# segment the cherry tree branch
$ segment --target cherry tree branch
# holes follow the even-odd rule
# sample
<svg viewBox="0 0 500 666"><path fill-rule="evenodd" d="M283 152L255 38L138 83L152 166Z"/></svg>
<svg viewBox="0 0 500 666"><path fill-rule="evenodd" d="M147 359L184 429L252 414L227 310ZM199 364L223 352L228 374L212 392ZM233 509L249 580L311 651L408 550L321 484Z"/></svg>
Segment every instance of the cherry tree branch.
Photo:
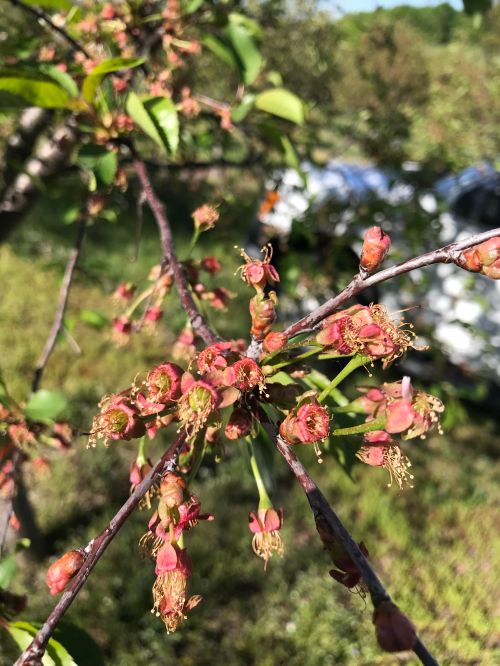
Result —
<svg viewBox="0 0 500 666"><path fill-rule="evenodd" d="M181 433L158 461L154 467L137 487L100 534L90 541L84 550L86 558L80 570L60 599L36 635L31 643L14 664L14 666L41 666L44 653L49 640L54 630L74 600L95 566L110 543L128 518L137 507L140 501L158 478L164 475L166 471L173 469L179 451L186 439L185 433Z"/></svg>
<svg viewBox="0 0 500 666"><path fill-rule="evenodd" d="M63 28L54 23L49 15L43 10L37 7L25 3L21 0L10 0L10 3L21 10L34 16L41 22L45 24L49 29L62 37L72 48L75 51L81 52L86 58L90 59L91 57L89 52Z"/></svg>
<svg viewBox="0 0 500 666"><path fill-rule="evenodd" d="M142 188L142 192L152 211L159 230L164 258L164 262L169 266L173 274L181 305L188 317L193 329L203 340L209 346L219 341L219 337L212 331L205 319L199 311L194 301L182 265L177 258L170 225L164 205L156 195L145 162L135 155L133 163Z"/></svg>
<svg viewBox="0 0 500 666"><path fill-rule="evenodd" d="M45 345L36 365L32 386L32 392L36 392L39 388L44 370L55 346L57 337L63 325L63 320L67 305L73 277L75 269L79 259L86 230L87 220L86 212L83 211L80 218L74 248L68 260L59 294L59 301L52 326L48 335Z"/></svg>
<svg viewBox="0 0 500 666"><path fill-rule="evenodd" d="M357 544L296 455L279 435L275 439L277 448L295 476L306 495L315 519L321 518L328 527L335 538L341 543L359 571L368 589L374 608L378 607L382 602L391 600L390 596ZM418 637L413 650L424 666L438 666L438 663Z"/></svg>
<svg viewBox="0 0 500 666"><path fill-rule="evenodd" d="M347 301L369 287L413 270L439 263L454 263L461 251L476 245L496 236L500 236L500 227L470 237L461 241L455 242L438 249L434 250L375 273L364 278L360 274L356 275L347 287L337 295L327 301L312 312L289 326L284 332L289 338L302 332L316 328L324 318L330 315Z"/></svg>

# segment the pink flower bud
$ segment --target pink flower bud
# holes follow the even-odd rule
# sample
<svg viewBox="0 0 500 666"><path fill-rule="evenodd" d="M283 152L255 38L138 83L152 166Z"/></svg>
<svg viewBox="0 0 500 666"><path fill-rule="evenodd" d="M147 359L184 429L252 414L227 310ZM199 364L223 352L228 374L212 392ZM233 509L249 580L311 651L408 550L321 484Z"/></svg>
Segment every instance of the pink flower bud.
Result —
<svg viewBox="0 0 500 666"><path fill-rule="evenodd" d="M263 340L270 331L276 317L275 305L277 301L275 292L270 292L267 298L263 293L259 293L250 300L250 312L252 320L251 335L258 341Z"/></svg>
<svg viewBox="0 0 500 666"><path fill-rule="evenodd" d="M136 290L136 285L131 282L121 282L116 289L113 295L115 299L123 301L129 301L133 296Z"/></svg>
<svg viewBox="0 0 500 666"><path fill-rule="evenodd" d="M160 486L160 495L161 501L165 503L169 508L178 507L183 502L184 492L186 488L186 484L183 478L177 474L173 473L166 473L162 479Z"/></svg>
<svg viewBox="0 0 500 666"><path fill-rule="evenodd" d="M391 241L389 236L383 232L380 227L375 226L368 229L365 235L361 253L360 266L365 272L370 273L376 270L381 265L391 246Z"/></svg>
<svg viewBox="0 0 500 666"><path fill-rule="evenodd" d="M288 339L284 332L271 332L266 335L263 341L263 349L268 353L272 353L281 350L287 343Z"/></svg>
<svg viewBox="0 0 500 666"><path fill-rule="evenodd" d="M227 439L234 440L245 437L252 431L253 419L251 412L249 410L242 408L235 408L232 413L225 428L224 433Z"/></svg>
<svg viewBox="0 0 500 666"><path fill-rule="evenodd" d="M221 265L218 259L214 256L210 256L202 259L201 264L202 269L211 274L217 274L221 269Z"/></svg>
<svg viewBox="0 0 500 666"><path fill-rule="evenodd" d="M81 568L85 560L84 556L80 550L71 550L65 554L49 567L47 574L47 584L49 587L51 595L55 595L63 590L71 579L76 575Z"/></svg>
<svg viewBox="0 0 500 666"><path fill-rule="evenodd" d="M417 638L415 627L411 622L399 609L392 601L384 601L378 605L374 612L373 619L377 640L381 648L387 652L398 652L413 649Z"/></svg>

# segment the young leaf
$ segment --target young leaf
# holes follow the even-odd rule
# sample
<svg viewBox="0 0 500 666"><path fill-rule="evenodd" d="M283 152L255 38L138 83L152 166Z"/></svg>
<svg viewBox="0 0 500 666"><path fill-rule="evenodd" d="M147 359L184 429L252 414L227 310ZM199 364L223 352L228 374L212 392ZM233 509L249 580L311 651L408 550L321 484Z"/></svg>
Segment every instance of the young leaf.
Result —
<svg viewBox="0 0 500 666"><path fill-rule="evenodd" d="M25 4L41 7L48 9L63 10L68 10L72 8L72 3L68 0L24 0Z"/></svg>
<svg viewBox="0 0 500 666"><path fill-rule="evenodd" d="M305 118L305 107L303 101L293 93L284 88L274 88L265 91L257 95L255 101L256 108L273 115L283 118L299 125L303 125Z"/></svg>
<svg viewBox="0 0 500 666"><path fill-rule="evenodd" d="M150 115L138 95L134 92L130 92L127 97L126 106L126 111L139 127L162 148L164 148L164 143L158 130Z"/></svg>
<svg viewBox="0 0 500 666"><path fill-rule="evenodd" d="M77 162L83 167L93 173L97 180L98 184L108 186L113 182L118 166L118 162L116 153L107 149L103 146L89 145L85 145L80 151L77 158Z"/></svg>
<svg viewBox="0 0 500 666"><path fill-rule="evenodd" d="M84 80L82 86L82 94L84 99L90 104L93 102L97 88L106 74L136 67L144 63L144 58L128 58L115 57L106 60L97 65Z"/></svg>
<svg viewBox="0 0 500 666"><path fill-rule="evenodd" d="M242 78L245 84L249 85L253 83L258 75L262 65L262 57L253 40L250 34L246 28L234 22L230 22L227 28L227 33L234 49L239 59L241 66Z"/></svg>
<svg viewBox="0 0 500 666"><path fill-rule="evenodd" d="M41 389L31 396L24 409L25 416L30 419L36 421L54 420L66 409L67 403L66 397L59 392L45 389Z"/></svg>
<svg viewBox="0 0 500 666"><path fill-rule="evenodd" d="M67 650L55 639L51 638L48 643L46 652L43 657L41 662L43 666L78 666ZM6 625L7 630L10 634L21 650L25 650L31 642L38 630L37 625L27 622L11 622Z"/></svg>
<svg viewBox="0 0 500 666"><path fill-rule="evenodd" d="M101 329L105 327L109 322L108 318L102 313L98 311L94 310L85 310L85 309L80 312L80 320L86 324L92 327L97 329Z"/></svg>
<svg viewBox="0 0 500 666"><path fill-rule="evenodd" d="M214 55L227 64L235 71L239 73L240 67L237 56L231 46L219 38L212 35L208 35L202 39L202 44L208 48Z"/></svg>
<svg viewBox="0 0 500 666"><path fill-rule="evenodd" d="M155 97L144 101L144 106L146 110L150 115L157 128L165 146L174 155L178 147L179 139L179 123L177 111L172 100L164 97Z"/></svg>
<svg viewBox="0 0 500 666"><path fill-rule="evenodd" d="M11 68L2 68L0 71L0 90L20 98L29 105L37 106L43 108L67 108L70 101L70 97L67 91L62 87L52 78L34 70Z"/></svg>
<svg viewBox="0 0 500 666"><path fill-rule="evenodd" d="M61 86L72 98L76 98L78 95L78 86L72 77L66 72L62 71L57 67L48 63L43 63L40 67L40 71L41 71Z"/></svg>
<svg viewBox="0 0 500 666"><path fill-rule="evenodd" d="M16 574L17 570L16 558L14 553L11 553L0 561L0 589L7 589L11 582L14 578Z"/></svg>

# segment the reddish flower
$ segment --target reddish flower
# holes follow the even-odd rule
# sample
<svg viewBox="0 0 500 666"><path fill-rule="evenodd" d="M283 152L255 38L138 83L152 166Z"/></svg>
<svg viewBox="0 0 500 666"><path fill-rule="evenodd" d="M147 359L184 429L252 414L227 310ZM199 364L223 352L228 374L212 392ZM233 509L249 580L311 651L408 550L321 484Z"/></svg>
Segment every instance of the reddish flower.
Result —
<svg viewBox="0 0 500 666"><path fill-rule="evenodd" d="M242 279L249 285L254 287L258 293L262 292L267 283L272 285L280 281L279 275L276 269L270 263L273 252L272 246L268 244L261 250L264 255L264 260L253 259L243 250L241 250L241 256L245 259L245 264L238 269L241 273Z"/></svg>
<svg viewBox="0 0 500 666"><path fill-rule="evenodd" d="M387 652L397 652L414 649L417 638L415 627L411 622L399 609L392 601L383 601L375 608L373 618L377 640L381 648Z"/></svg>
<svg viewBox="0 0 500 666"><path fill-rule="evenodd" d="M359 459L366 464L376 467L382 467L388 470L390 476L390 480L387 486L391 487L394 478L401 490L407 482L410 486L414 476L408 472L411 467L411 463L391 437L386 431L380 430L376 430L365 434L363 438L363 444L356 454Z"/></svg>
<svg viewBox="0 0 500 666"><path fill-rule="evenodd" d="M192 568L191 560L186 549L180 549L179 547L168 542L165 543L158 552L156 558L156 562L155 573L158 575L173 571L178 571L188 578L191 574Z"/></svg>
<svg viewBox="0 0 500 666"><path fill-rule="evenodd" d="M50 566L47 572L47 584L50 590L51 595L55 595L63 590L71 579L76 575L81 568L85 560L83 553L78 550L71 550L65 554Z"/></svg>
<svg viewBox="0 0 500 666"><path fill-rule="evenodd" d="M223 287L219 287L209 291L202 293L202 299L208 302L213 309L221 310L225 310L230 300L234 298L235 294Z"/></svg>
<svg viewBox="0 0 500 666"><path fill-rule="evenodd" d="M329 571L330 576L349 589L354 588L359 585L362 579L361 575L357 567L349 555L339 543L335 541L334 545L329 549L333 562L337 568ZM358 545L361 551L366 558L370 557L368 551L364 543L360 542Z"/></svg>
<svg viewBox="0 0 500 666"><path fill-rule="evenodd" d="M196 348L194 344L195 338L193 331L190 327L187 327L182 330L173 346L172 353L175 358L188 361L193 357L196 352Z"/></svg>
<svg viewBox="0 0 500 666"><path fill-rule="evenodd" d="M283 522L283 509L275 510L270 508L268 509L260 509L256 512L250 512L249 517L249 529L254 535L252 541L252 547L255 554L264 560L264 569L266 569L268 561L275 552L282 557L284 553L284 548L279 530L281 529Z"/></svg>
<svg viewBox="0 0 500 666"><path fill-rule="evenodd" d="M317 442L326 438L329 433L329 416L328 411L314 400L292 410L281 424L280 429L281 436L290 444L302 443L304 444Z"/></svg>
<svg viewBox="0 0 500 666"><path fill-rule="evenodd" d="M116 12L115 8L112 3L105 3L102 8L101 13L101 18L105 20L111 20L115 18L116 16Z"/></svg>
<svg viewBox="0 0 500 666"><path fill-rule="evenodd" d="M163 310L158 306L151 306L146 309L145 314L145 321L149 322L154 323L160 320L163 316Z"/></svg>
<svg viewBox="0 0 500 666"><path fill-rule="evenodd" d="M219 214L216 208L207 204L204 204L196 209L192 214L193 222L194 220L195 229L199 232L203 232L212 229L215 225L219 218Z"/></svg>
<svg viewBox="0 0 500 666"><path fill-rule="evenodd" d="M389 236L383 232L380 227L375 226L368 229L365 235L361 253L360 266L366 273L370 273L376 270L381 265L391 246L391 241Z"/></svg>
<svg viewBox="0 0 500 666"><path fill-rule="evenodd" d="M197 362L199 373L203 374L219 370L223 370L227 366L227 362L224 353L229 351L233 345L229 342L222 342L220 343L216 343L207 347L198 354L197 358Z"/></svg>
<svg viewBox="0 0 500 666"><path fill-rule="evenodd" d="M233 386L242 391L249 391L258 386L260 392L264 392L265 388L265 378L261 369L255 361L249 358L244 358L237 361L231 366L224 371L224 383L228 386Z"/></svg>
<svg viewBox="0 0 500 666"><path fill-rule="evenodd" d="M285 333L281 332L269 332L266 336L263 341L263 348L267 353L271 353L276 352L282 349L287 343L288 339Z"/></svg>
<svg viewBox="0 0 500 666"><path fill-rule="evenodd" d="M410 329L404 328L405 321L401 320L396 323L392 321L383 305L373 305L367 306L355 305L325 319L322 331L316 336L316 340L330 350L341 355L356 353L383 359L383 365L384 369L396 358L402 355L408 347L415 347L414 342L415 335Z"/></svg>
<svg viewBox="0 0 500 666"><path fill-rule="evenodd" d="M245 437L250 434L253 424L253 417L250 411L247 409L239 407L233 410L226 425L224 433L227 439L234 440Z"/></svg>
<svg viewBox="0 0 500 666"><path fill-rule="evenodd" d="M128 398L118 395L111 395L104 398L100 403L101 411L94 419L89 439L89 445L95 446L97 439L103 439L105 446L109 440L127 440L140 437L145 434L145 425L139 417L139 413L134 403Z"/></svg>
<svg viewBox="0 0 500 666"><path fill-rule="evenodd" d="M181 549L176 545L166 542L158 552L156 562L156 568L157 578L153 586L153 611L163 620L168 633L175 631L184 618L186 610L195 606L199 602L198 598L194 603L193 598L186 601L187 580L191 574L191 561L185 549Z"/></svg>
<svg viewBox="0 0 500 666"><path fill-rule="evenodd" d="M216 257L212 256L208 256L201 260L201 265L202 269L211 274L217 274L221 269L221 265L219 261Z"/></svg>
<svg viewBox="0 0 500 666"><path fill-rule="evenodd" d="M132 331L132 323L129 317L125 316L121 316L113 320L113 328L112 337L114 341L117 345L122 346L128 342L130 335Z"/></svg>
<svg viewBox="0 0 500 666"><path fill-rule="evenodd" d="M136 290L136 285L131 282L121 282L116 289L113 295L113 297L117 300L125 301L129 301L133 296Z"/></svg>
<svg viewBox="0 0 500 666"><path fill-rule="evenodd" d="M200 380L195 382L192 377L179 401L179 419L183 424L186 431L190 437L196 434L205 424L208 418L216 409L220 403L220 399L216 389L209 382Z"/></svg>
<svg viewBox="0 0 500 666"><path fill-rule="evenodd" d="M163 404L167 404L179 399L181 395L181 380L184 373L183 369L174 363L167 362L154 367L148 374L146 381L146 386L148 390L148 399L153 402Z"/></svg>

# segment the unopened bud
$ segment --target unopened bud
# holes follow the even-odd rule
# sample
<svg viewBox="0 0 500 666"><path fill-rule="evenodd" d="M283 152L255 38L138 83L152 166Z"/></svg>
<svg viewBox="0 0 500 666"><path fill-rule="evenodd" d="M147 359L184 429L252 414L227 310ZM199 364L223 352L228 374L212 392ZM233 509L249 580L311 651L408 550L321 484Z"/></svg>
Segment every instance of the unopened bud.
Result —
<svg viewBox="0 0 500 666"><path fill-rule="evenodd" d="M184 479L180 476L173 473L167 473L163 478L160 485L160 496L162 501L170 508L177 507L183 502L184 492L186 485Z"/></svg>
<svg viewBox="0 0 500 666"><path fill-rule="evenodd" d="M281 332L271 332L266 335L263 341L263 348L266 352L271 353L281 350L286 344L288 339L285 333Z"/></svg>
<svg viewBox="0 0 500 666"><path fill-rule="evenodd" d="M361 253L360 266L365 272L370 273L374 271L381 265L391 246L391 241L389 236L377 225L368 229L365 235Z"/></svg>
<svg viewBox="0 0 500 666"><path fill-rule="evenodd" d="M385 601L378 605L374 612L373 620L375 627L376 636L380 647L387 652L398 652L413 649L417 638L415 627L411 622L399 609L392 601Z"/></svg>
<svg viewBox="0 0 500 666"><path fill-rule="evenodd" d="M78 550L71 550L66 553L54 563L49 568L47 572L47 584L49 587L51 595L54 595L62 591L70 580L76 575L81 568L85 560L83 553Z"/></svg>

